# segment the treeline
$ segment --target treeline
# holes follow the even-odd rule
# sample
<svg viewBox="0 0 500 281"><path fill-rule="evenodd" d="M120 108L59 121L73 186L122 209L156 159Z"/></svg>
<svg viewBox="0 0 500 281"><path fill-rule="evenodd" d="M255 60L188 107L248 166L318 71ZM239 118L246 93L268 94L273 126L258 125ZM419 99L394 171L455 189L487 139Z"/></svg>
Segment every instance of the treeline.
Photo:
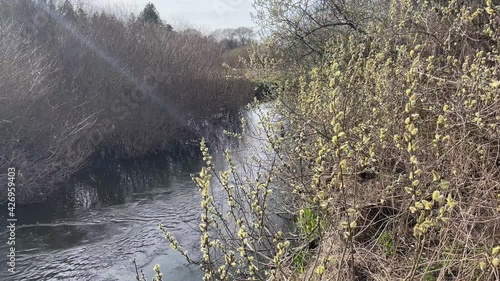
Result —
<svg viewBox="0 0 500 281"><path fill-rule="evenodd" d="M230 67L237 68L248 68L247 63L250 57L250 51L252 47L256 45L256 34L253 29L246 27L240 27L236 28L229 28L216 30L209 35L209 37L215 40L226 50L223 55L225 61Z"/></svg>
<svg viewBox="0 0 500 281"><path fill-rule="evenodd" d="M133 157L166 149L171 143L197 137L193 129L208 119L237 112L239 108L253 98L253 85L246 78L233 75L223 68L225 48L221 43L207 36L175 31L172 26L163 22L152 4L148 4L139 15L123 19L106 12L89 12L66 1L54 6L52 1L0 1L0 150L0 169L5 170L11 165L19 170L17 196L18 202L31 202L43 200L56 190L57 186L82 167L96 154L115 157Z"/></svg>

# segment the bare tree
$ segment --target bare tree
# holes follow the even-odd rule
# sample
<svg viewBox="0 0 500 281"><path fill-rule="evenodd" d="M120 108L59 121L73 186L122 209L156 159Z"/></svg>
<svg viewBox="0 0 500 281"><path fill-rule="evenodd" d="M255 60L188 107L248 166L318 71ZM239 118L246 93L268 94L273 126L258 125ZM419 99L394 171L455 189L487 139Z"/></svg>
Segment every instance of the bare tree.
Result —
<svg viewBox="0 0 500 281"><path fill-rule="evenodd" d="M264 34L272 34L278 41L284 49L297 51L299 56L306 56L311 55L322 56L325 52L325 44L333 37L337 35L349 33L354 34L364 34L367 22L373 22L376 18L384 15L387 11L383 11L390 1L384 0L281 0L274 1L262 0L255 0L255 5L257 12L253 17L264 29Z"/></svg>
<svg viewBox="0 0 500 281"><path fill-rule="evenodd" d="M253 41L255 36L255 32L251 28L245 27L239 27L235 29L229 28L216 30L210 35L216 40L220 42L225 48L230 49L234 49L245 46L249 45Z"/></svg>

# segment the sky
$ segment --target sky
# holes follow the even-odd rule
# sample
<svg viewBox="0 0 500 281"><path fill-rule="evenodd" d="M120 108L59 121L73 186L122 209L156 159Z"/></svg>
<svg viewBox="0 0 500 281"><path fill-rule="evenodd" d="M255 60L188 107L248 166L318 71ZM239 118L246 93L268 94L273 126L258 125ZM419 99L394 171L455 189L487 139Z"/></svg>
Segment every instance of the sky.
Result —
<svg viewBox="0 0 500 281"><path fill-rule="evenodd" d="M252 22L250 12L254 10L252 6L253 0L135 0L94 0L94 4L101 6L106 5L117 7L125 7L137 14L142 10L146 3L150 2L154 4L159 12L161 17L165 22L170 23L176 28L176 24L182 27L192 27L203 30L209 31L221 28L235 28L240 26L253 27L256 25Z"/></svg>

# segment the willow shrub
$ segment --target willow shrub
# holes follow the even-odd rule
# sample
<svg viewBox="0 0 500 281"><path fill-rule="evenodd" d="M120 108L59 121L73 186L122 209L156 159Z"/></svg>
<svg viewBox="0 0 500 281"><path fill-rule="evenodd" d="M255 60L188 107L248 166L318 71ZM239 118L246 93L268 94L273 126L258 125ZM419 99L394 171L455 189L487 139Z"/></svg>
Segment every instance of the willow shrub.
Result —
<svg viewBox="0 0 500 281"><path fill-rule="evenodd" d="M273 184L278 168L279 156L273 148L273 143L278 137L272 134L273 122L274 118L263 109L260 113L262 124L257 126L258 134L248 138L243 135L228 132L228 135L239 138L250 155L250 157L226 150L222 161L213 160L204 140L201 144L201 150L205 164L200 173L192 178L200 190L201 198L200 241L201 257L196 253L189 253L182 248L182 241L178 241L168 230L165 226L160 224L160 228L170 242L170 246L185 256L188 262L199 264L204 274L203 280L238 280L242 279L261 280L266 280L278 275L282 270L282 261L290 246L290 242L286 239L281 220L272 214L276 211L276 201L280 196L275 196L274 192L278 190ZM255 147L253 141L254 136L262 139L261 147ZM243 120L243 128L246 128L246 120Z"/></svg>
<svg viewBox="0 0 500 281"><path fill-rule="evenodd" d="M462 280L494 280L499 278L498 233L500 188L500 130L500 94L499 52L500 8L489 1L478 3L450 1L443 5L436 1L393 1L388 18L382 22L371 24L366 35L341 36L331 40L323 63L315 67L307 74L284 85L285 90L278 95L278 110L289 119L290 127L287 135L290 159L299 159L291 173L300 179L287 182L297 196L303 198L304 204L318 203L331 225L324 228L322 242L308 271L301 275L303 279L356 280L363 277L372 280L448 280L456 278ZM386 239L390 232L392 249L390 255L380 238Z"/></svg>
<svg viewBox="0 0 500 281"><path fill-rule="evenodd" d="M228 273L239 280L500 280L499 214L500 210L500 53L500 7L491 1L418 1L394 0L385 19L368 25L366 35L357 34L334 37L329 43L323 62L301 76L282 75L279 58L259 58L258 63L267 67L260 71L266 77L282 76L275 80L275 112L284 117L285 123L264 119L270 150L276 153L276 164L269 177L289 190L293 196L287 209L298 217L297 239L284 240L282 231L267 231L259 218L272 215L265 207L268 184L254 184L251 193L240 197L238 212L230 212L224 216L208 191L214 175L228 193L228 205L233 207L232 193L249 189L228 184L228 172L214 173L207 150L202 147L207 165L195 180L202 194L201 244L203 255L204 280L228 280ZM231 219L236 222L236 236L226 237L220 233ZM319 243L312 243L307 234L313 225L319 225ZM263 237L274 238L263 253L256 250ZM246 211L252 219L250 224L241 221ZM178 248L178 242L166 233L174 248ZM314 219L305 220L305 212Z"/></svg>

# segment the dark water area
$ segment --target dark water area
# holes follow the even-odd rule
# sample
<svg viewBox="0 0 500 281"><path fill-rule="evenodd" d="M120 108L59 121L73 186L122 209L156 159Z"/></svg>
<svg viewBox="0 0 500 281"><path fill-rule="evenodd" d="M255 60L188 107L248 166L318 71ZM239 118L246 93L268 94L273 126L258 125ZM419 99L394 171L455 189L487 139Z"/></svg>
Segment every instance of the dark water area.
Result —
<svg viewBox="0 0 500 281"><path fill-rule="evenodd" d="M5 254L0 255L0 281L35 281L58 280L96 281L135 280L135 270L132 262L135 258L138 266L143 269L149 281L153 275L152 269L155 264L160 264L166 280L201 280L202 274L197 266L188 264L182 256L170 248L158 226L161 222L183 245L184 249L191 253L197 253L199 248L199 236L198 229L201 200L198 189L192 180L191 175L199 172L203 164L196 153L191 156L172 157L167 154L153 155L139 159L114 161L98 161L75 177L51 203L17 207L16 248L16 274L7 273L7 258ZM237 158L266 158L260 151L264 137L256 129L259 118L255 112L251 111L246 114L248 128L240 144L232 142L221 146L231 146ZM224 152L216 149L213 154L215 167L224 168ZM6 242L9 235L3 219L0 236ZM8 253L8 245L3 241L0 245L0 253ZM251 177L253 167L249 166L240 171Z"/></svg>
<svg viewBox="0 0 500 281"><path fill-rule="evenodd" d="M158 224L162 223L185 241L197 241L196 231L199 208L198 191L192 180L190 175L199 171L202 164L200 160L190 158L173 162L171 158L158 158L154 160L150 159L133 160L107 163L81 174L70 185L74 193L74 202L65 206L53 203L17 207L18 224L16 230L16 275L7 274L6 255L0 257L3 269L0 273L0 280L134 280L134 269L131 261L135 258L139 267L143 267L148 277L154 264L159 263L169 270L164 275L180 280L198 280L200 272L196 266L188 266L178 254L169 249L169 245L157 228ZM0 250L3 254L8 252L6 243L2 243ZM1 236L7 241L7 232L2 232Z"/></svg>

